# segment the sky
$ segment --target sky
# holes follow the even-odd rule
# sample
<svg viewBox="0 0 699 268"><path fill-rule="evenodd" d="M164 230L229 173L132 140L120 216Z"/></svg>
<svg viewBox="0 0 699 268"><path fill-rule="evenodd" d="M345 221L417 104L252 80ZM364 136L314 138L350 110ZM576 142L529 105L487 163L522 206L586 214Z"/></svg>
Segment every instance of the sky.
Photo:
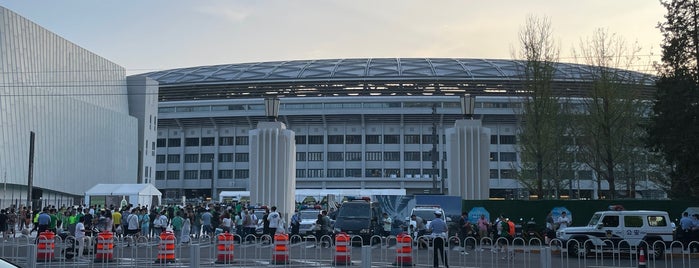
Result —
<svg viewBox="0 0 699 268"><path fill-rule="evenodd" d="M260 0L131 0L109 1L85 0L0 0L0 5L9 9L76 44L124 67L130 74L192 66L269 61L345 58L478 58L511 59L518 48L518 34L529 15L549 19L560 51L560 61L577 62L572 51L600 28L620 37L630 46L635 42L642 50L636 54L642 56L633 69L645 69L659 59L662 36L656 25L664 19L665 10L658 0L501 0L494 1L456 0L427 1L399 0L313 0L264 1Z"/></svg>

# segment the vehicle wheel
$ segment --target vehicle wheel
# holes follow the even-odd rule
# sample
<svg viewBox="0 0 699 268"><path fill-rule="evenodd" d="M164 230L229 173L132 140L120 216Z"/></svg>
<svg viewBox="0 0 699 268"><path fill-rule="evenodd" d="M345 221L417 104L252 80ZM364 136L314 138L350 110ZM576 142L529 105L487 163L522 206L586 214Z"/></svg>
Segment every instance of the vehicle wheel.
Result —
<svg viewBox="0 0 699 268"><path fill-rule="evenodd" d="M583 241L577 240L577 243L572 243L572 242L568 244L568 253L569 257L579 257L577 258L583 257L588 255L591 251L592 246L591 243L585 243L585 241Z"/></svg>

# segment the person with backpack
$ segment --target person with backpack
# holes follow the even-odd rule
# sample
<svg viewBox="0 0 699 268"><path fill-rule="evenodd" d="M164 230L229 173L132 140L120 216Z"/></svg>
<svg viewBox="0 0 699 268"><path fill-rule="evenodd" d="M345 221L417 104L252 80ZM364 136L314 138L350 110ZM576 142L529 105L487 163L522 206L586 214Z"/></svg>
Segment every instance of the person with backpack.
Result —
<svg viewBox="0 0 699 268"><path fill-rule="evenodd" d="M510 225L511 221L503 215L501 215L499 225L499 237L498 239L500 247L500 253L509 253L508 245L512 241L512 237L511 233L514 234L514 223L512 223L512 228ZM509 259L509 254L501 258L504 259Z"/></svg>

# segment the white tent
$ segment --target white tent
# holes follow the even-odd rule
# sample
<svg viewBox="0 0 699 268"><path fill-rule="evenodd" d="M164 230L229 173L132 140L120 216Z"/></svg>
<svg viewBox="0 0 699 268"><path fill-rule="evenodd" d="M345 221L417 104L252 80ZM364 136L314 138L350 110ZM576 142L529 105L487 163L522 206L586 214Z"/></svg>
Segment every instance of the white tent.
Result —
<svg viewBox="0 0 699 268"><path fill-rule="evenodd" d="M91 204L91 197L95 202L95 199L103 200L104 204L108 205L116 202L108 202L108 198L112 200L117 199L116 204L117 208L119 204L118 202L125 198L130 204L137 205L145 205L150 208L159 205L161 202L162 194L156 187L151 184L97 184L85 192L85 204Z"/></svg>

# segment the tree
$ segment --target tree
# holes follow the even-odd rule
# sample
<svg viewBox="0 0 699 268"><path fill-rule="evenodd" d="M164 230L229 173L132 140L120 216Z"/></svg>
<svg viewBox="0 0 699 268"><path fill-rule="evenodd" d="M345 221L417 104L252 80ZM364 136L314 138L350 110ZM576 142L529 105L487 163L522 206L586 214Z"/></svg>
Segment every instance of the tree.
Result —
<svg viewBox="0 0 699 268"><path fill-rule="evenodd" d="M570 162L563 159L566 154L566 147L563 134L566 128L565 121L562 116L560 97L555 94L552 87L552 82L555 70L555 65L558 60L558 47L553 39L550 21L546 18L539 18L529 15L524 26L519 33L520 51L515 57L521 59L523 79L524 96L516 101L522 101L522 111L519 116L518 149L520 151L521 163L517 177L521 184L540 199L551 194L558 196L561 185L561 176L564 162Z"/></svg>
<svg viewBox="0 0 699 268"><path fill-rule="evenodd" d="M623 185L626 190L627 197L633 198L635 194L635 172L646 167L638 167L635 156L644 154L642 139L645 132L641 126L644 108L644 103L640 94L644 87L645 80L641 79L627 71L638 60L637 53L641 50L636 46L627 46L624 39L614 34L608 34L606 30L599 29L594 32L593 37L580 41L580 53L575 53L577 57L589 66L589 72L593 81L588 95L582 98L584 112L580 114L577 126L580 137L578 138L579 160L584 163L596 173L598 178L598 187L602 179L609 183L609 198L613 199L617 197L617 184Z"/></svg>
<svg viewBox="0 0 699 268"><path fill-rule="evenodd" d="M662 45L662 63L658 66L659 78L657 82L657 92L650 123L648 127L648 147L661 154L670 166L670 197L674 199L688 199L699 195L699 38L699 5L696 0L676 0L661 2L667 10L665 17L666 21L657 25L664 37Z"/></svg>

